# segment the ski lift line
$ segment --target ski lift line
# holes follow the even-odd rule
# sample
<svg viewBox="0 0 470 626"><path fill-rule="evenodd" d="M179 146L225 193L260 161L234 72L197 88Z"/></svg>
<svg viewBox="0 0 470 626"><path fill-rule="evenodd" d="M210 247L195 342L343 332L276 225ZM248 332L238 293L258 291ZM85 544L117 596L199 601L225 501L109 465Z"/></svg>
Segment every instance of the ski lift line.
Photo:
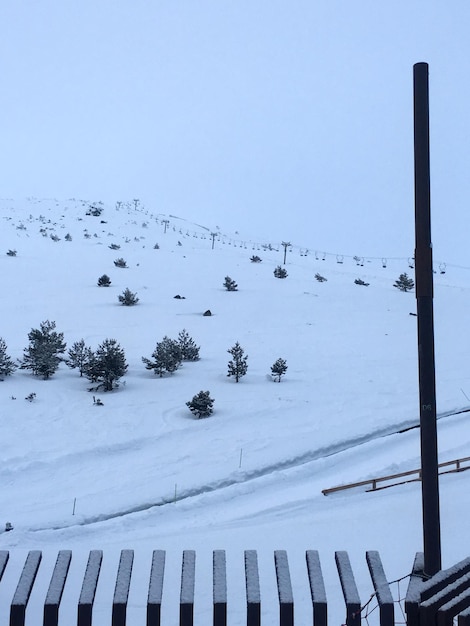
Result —
<svg viewBox="0 0 470 626"><path fill-rule="evenodd" d="M413 256L403 257L397 257L350 255L334 252L322 251L316 250L312 247L300 246L293 244L289 244L289 252L298 251L301 256L310 256L310 251L315 250L313 255L316 260L324 260L331 257L335 259L339 263L344 263L345 260L354 260L355 256L361 259L362 263L377 261L384 267L390 262L395 261L400 261L407 262L410 268L414 270L414 260ZM276 246L280 243L274 244L268 241L263 243L249 239L241 240L231 237L222 233L217 228L218 240L225 244L228 238L230 245L245 248L249 245L254 246L258 249L265 249L268 251L279 251ZM185 219L172 214L154 213L149 213L147 209L146 214L152 219L158 220L169 219L177 220L209 232L212 230L201 224L189 221ZM446 268L452 268L470 271L470 266L466 266L439 261L435 261L435 266L441 274L446 273ZM144 213L144 207L140 206L135 208L136 212ZM190 233L194 237L199 237L199 234L194 231Z"/></svg>

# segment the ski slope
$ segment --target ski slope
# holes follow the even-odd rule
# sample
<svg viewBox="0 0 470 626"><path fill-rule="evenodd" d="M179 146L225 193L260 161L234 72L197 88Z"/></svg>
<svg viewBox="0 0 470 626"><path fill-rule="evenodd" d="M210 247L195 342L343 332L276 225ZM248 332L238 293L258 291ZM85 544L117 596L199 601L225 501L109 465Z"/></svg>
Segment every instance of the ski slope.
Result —
<svg viewBox="0 0 470 626"><path fill-rule="evenodd" d="M374 493L356 490L323 497L322 488L417 468L420 454L418 423L417 347L414 293L402 293L392 286L402 271L414 276L406 255L390 259L370 258L358 252L358 262L338 251L327 252L293 241L286 258L287 279L275 279L272 270L283 263L282 242L252 240L248 227L235 233L160 213L134 202L105 206L100 216L89 215L89 201L26 200L0 202L1 333L13 358L20 359L30 330L46 319L54 320L70 346L81 338L94 349L106 338L115 338L125 350L129 369L118 391L98 394L104 406L94 405L89 382L63 364L48 382L20 369L0 383L0 435L1 525L10 520L15 531L0 535L0 548L21 551L36 548L46 550L52 568L58 548L73 548L72 576L77 576L90 548L102 548L112 556L103 573L111 575L120 548L135 548L137 570L145 570L153 548L167 549L168 581L178 579L182 549L197 549L197 574L204 580L215 548L227 549L230 590L242 593L243 549L258 549L261 569L270 570L273 549L288 549L299 621L311 620L303 554L306 549L320 549L329 598L341 596L334 565L334 550L348 550L365 599L372 593L364 551L379 549L390 581L410 572L415 552L422 549L420 484L413 483ZM435 304L439 461L469 456L468 411L470 405L469 336L464 327L470 298L470 269L436 262ZM467 556L465 545L469 474L465 472L440 478L443 566ZM142 364L165 334L174 338L184 327L200 347L200 360L159 379ZM227 376L228 350L237 340L248 355L248 374L237 384ZM196 421L185 405L201 388L216 398L212 417ZM286 358L288 371L280 384L272 381L269 368L278 357ZM141 299L135 307L119 306L118 295L128 286ZM141 611L145 589L131 589L130 616ZM195 619L202 625L212 608L203 598ZM238 292L227 292L222 284L227 274L239 284ZM230 624L244 623L243 611L229 611ZM176 611L177 600L176 591L168 591L168 612ZM267 575L266 597L275 597L273 573ZM104 272L112 278L110 288L97 287L97 280ZM344 622L340 601L330 617ZM113 266L118 256L126 259L126 270ZM357 277L370 284L366 287L353 284ZM254 253L262 258L262 263L249 262ZM321 283L314 279L316 272L328 279ZM31 403L24 399L31 392L37 395ZM266 620L274 616L266 605Z"/></svg>

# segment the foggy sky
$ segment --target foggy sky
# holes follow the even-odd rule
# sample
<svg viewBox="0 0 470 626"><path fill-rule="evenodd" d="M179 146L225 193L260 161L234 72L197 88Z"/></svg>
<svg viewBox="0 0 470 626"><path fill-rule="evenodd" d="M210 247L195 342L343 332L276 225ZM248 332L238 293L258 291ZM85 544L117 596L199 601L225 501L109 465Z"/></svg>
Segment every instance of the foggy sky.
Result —
<svg viewBox="0 0 470 626"><path fill-rule="evenodd" d="M287 239L299 245L345 254L409 257L414 247L412 64L423 61L430 65L431 172L432 229L435 258L470 267L467 250L470 146L468 103L470 68L470 6L466 0L450 2L397 0L393 2L319 0L75 0L3 0L0 9L1 116L0 197L80 198L110 202L139 198L151 211L173 214L214 227L248 230L256 237Z"/></svg>

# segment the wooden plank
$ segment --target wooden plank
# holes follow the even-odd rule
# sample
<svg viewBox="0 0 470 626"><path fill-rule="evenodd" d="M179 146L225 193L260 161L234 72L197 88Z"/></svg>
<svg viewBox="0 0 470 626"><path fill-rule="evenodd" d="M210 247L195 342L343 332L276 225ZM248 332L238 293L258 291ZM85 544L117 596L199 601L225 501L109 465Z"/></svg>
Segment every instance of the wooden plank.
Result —
<svg viewBox="0 0 470 626"><path fill-rule="evenodd" d="M335 492L362 486L370 485L374 488L370 490L376 490L377 488L374 484L408 476L419 475L415 480L419 480L420 473L420 469L403 472L386 476L378 477L357 482L341 485L332 488L321 490L324 495Z"/></svg>
<svg viewBox="0 0 470 626"><path fill-rule="evenodd" d="M113 599L112 614L112 626L126 626L126 622L127 606L131 579L134 556L134 550L122 550L121 552Z"/></svg>
<svg viewBox="0 0 470 626"><path fill-rule="evenodd" d="M4 550L0 551L0 582L9 559L9 551L5 551Z"/></svg>
<svg viewBox="0 0 470 626"><path fill-rule="evenodd" d="M29 551L10 607L10 626L24 626L26 609L35 579L38 571L42 556L41 551Z"/></svg>
<svg viewBox="0 0 470 626"><path fill-rule="evenodd" d="M102 563L103 553L101 550L92 550L90 552L79 599L78 607L77 626L92 626L92 614L94 601Z"/></svg>
<svg viewBox="0 0 470 626"><path fill-rule="evenodd" d="M355 581L348 554L346 551L337 551L335 554L335 559L343 593L344 600L346 604L346 626L360 626L361 620L361 604L359 595Z"/></svg>
<svg viewBox="0 0 470 626"><path fill-rule="evenodd" d="M308 550L306 553L306 558L311 597L313 606L313 622L315 626L327 626L327 598L318 550Z"/></svg>
<svg viewBox="0 0 470 626"><path fill-rule="evenodd" d="M419 610L419 606L421 595L421 590L424 579L424 553L422 552L416 553L405 599L405 610L407 618L407 626L420 626Z"/></svg>
<svg viewBox="0 0 470 626"><path fill-rule="evenodd" d="M456 596L455 596L445 604L440 607L437 614L437 626L452 626L454 618L463 611L470 608L470 589L468 589Z"/></svg>
<svg viewBox="0 0 470 626"><path fill-rule="evenodd" d="M438 611L445 605L454 601L456 597L463 593L467 593L470 588L470 573L467 573L454 580L450 581L444 587L435 585L434 587L439 590L433 595L422 601L420 605L420 615L421 623L429 623L425 620L435 620L438 616ZM452 603L444 611L441 616L441 620L446 621L446 613L451 614ZM455 613L451 615L453 617L458 613ZM423 597L423 591L420 596ZM462 609L467 608L464 605Z"/></svg>
<svg viewBox="0 0 470 626"><path fill-rule="evenodd" d="M462 576L470 572L470 557L467 557L453 566L444 570L442 570L423 583L421 591L421 601L424 601L430 598L434 595L439 592Z"/></svg>
<svg viewBox="0 0 470 626"><path fill-rule="evenodd" d="M226 568L226 554L224 550L215 550L213 553L213 626L227 626L227 591Z"/></svg>
<svg viewBox="0 0 470 626"><path fill-rule="evenodd" d="M248 550L244 552L245 562L245 575L246 591L247 613L247 626L260 626L261 616L261 603L258 566L257 553L255 550Z"/></svg>
<svg viewBox="0 0 470 626"><path fill-rule="evenodd" d="M183 553L180 600L180 626L193 626L194 614L194 600L195 578L195 568L196 554L194 550L185 550Z"/></svg>
<svg viewBox="0 0 470 626"><path fill-rule="evenodd" d="M147 617L146 626L160 626L161 620L161 609L165 561L166 554L164 550L154 550L153 552L147 603Z"/></svg>
<svg viewBox="0 0 470 626"><path fill-rule="evenodd" d="M380 621L380 626L394 626L394 601L390 589L378 551L366 551L366 558L377 599L379 605Z"/></svg>
<svg viewBox="0 0 470 626"><path fill-rule="evenodd" d="M467 608L459 613L458 618L458 626L470 626L470 608Z"/></svg>
<svg viewBox="0 0 470 626"><path fill-rule="evenodd" d="M284 550L276 550L274 553L275 566L279 601L279 620L280 626L293 626L294 622L294 604L292 588L287 556L287 552Z"/></svg>
<svg viewBox="0 0 470 626"><path fill-rule="evenodd" d="M59 552L48 589L44 606L44 615L43 626L58 626L59 613L59 609L62 596L72 557L72 552L69 550L63 550Z"/></svg>

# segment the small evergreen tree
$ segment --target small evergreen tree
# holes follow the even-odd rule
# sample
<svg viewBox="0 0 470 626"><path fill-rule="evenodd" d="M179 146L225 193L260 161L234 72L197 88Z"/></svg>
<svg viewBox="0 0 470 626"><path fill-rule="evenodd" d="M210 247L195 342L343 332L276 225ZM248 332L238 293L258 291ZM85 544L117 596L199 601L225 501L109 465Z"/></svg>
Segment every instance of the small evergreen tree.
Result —
<svg viewBox="0 0 470 626"><path fill-rule="evenodd" d="M138 303L139 301L139 297L138 299L136 293L131 292L127 287L122 294L118 296L119 301L122 305L127 306L132 306Z"/></svg>
<svg viewBox="0 0 470 626"><path fill-rule="evenodd" d="M213 411L213 406L214 400L210 396L210 391L201 391L193 397L191 401L186 402L186 404L189 408L192 413L198 418L203 418L207 417L211 415Z"/></svg>
<svg viewBox="0 0 470 626"><path fill-rule="evenodd" d="M99 383L93 390L101 388L105 391L110 391L119 386L119 380L127 371L128 366L125 359L125 352L118 342L114 339L106 339L101 343L88 361L85 367L84 372L87 378L94 383Z"/></svg>
<svg viewBox="0 0 470 626"><path fill-rule="evenodd" d="M252 255L254 256L250 257L250 261L254 263L258 263L262 261L262 259L257 255Z"/></svg>
<svg viewBox="0 0 470 626"><path fill-rule="evenodd" d="M0 337L0 381L6 377L10 375L16 370L17 366L13 361L11 357L7 353L7 345L3 338Z"/></svg>
<svg viewBox="0 0 470 626"><path fill-rule="evenodd" d="M271 375L277 382L281 382L281 378L286 372L288 368L285 360L281 358L278 358L271 367Z"/></svg>
<svg viewBox="0 0 470 626"><path fill-rule="evenodd" d="M244 355L244 350L237 341L234 346L228 350L227 350L229 354L231 354L233 358L229 361L228 366L228 377L235 376L235 382L238 383L241 377L242 377L246 374L248 367L247 363L248 355Z"/></svg>
<svg viewBox="0 0 470 626"><path fill-rule="evenodd" d="M184 329L178 334L178 342L181 353L181 359L184 361L195 361L199 360L199 353L200 347L196 345L193 339L189 335L187 331Z"/></svg>
<svg viewBox="0 0 470 626"><path fill-rule="evenodd" d="M275 269L273 273L276 278L286 278L288 275L286 269L278 265Z"/></svg>
<svg viewBox="0 0 470 626"><path fill-rule="evenodd" d="M238 290L238 286L236 282L231 278L228 276L226 276L223 285L226 289L228 291L234 291Z"/></svg>
<svg viewBox="0 0 470 626"><path fill-rule="evenodd" d="M402 273L399 277L395 282L393 286L397 288L402 291L406 292L412 290L414 287L414 281L406 274L408 273Z"/></svg>
<svg viewBox="0 0 470 626"><path fill-rule="evenodd" d="M91 350L90 355L84 367L83 372L90 381L94 383L98 382L101 370L95 353Z"/></svg>
<svg viewBox="0 0 470 626"><path fill-rule="evenodd" d="M106 287L110 286L111 282L111 280L109 276L105 274L103 274L103 275L99 277L97 282L98 286L102 287Z"/></svg>
<svg viewBox="0 0 470 626"><path fill-rule="evenodd" d="M178 342L165 336L161 342L157 343L156 347L151 356L153 360L142 357L142 361L145 363L146 369L152 370L162 378L165 372L172 373L178 369L181 364L182 360L181 350Z"/></svg>
<svg viewBox="0 0 470 626"><path fill-rule="evenodd" d="M114 261L114 265L117 267L122 268L127 268L127 264L125 260L123 258L119 258Z"/></svg>
<svg viewBox="0 0 470 626"><path fill-rule="evenodd" d="M48 379L55 373L63 359L60 355L64 353L66 348L63 333L55 332L56 322L47 320L42 322L39 329L32 329L28 336L30 342L28 347L24 349L24 355L20 365L20 369L30 369L37 376L42 376L44 380Z"/></svg>
<svg viewBox="0 0 470 626"><path fill-rule="evenodd" d="M81 339L73 344L68 353L68 357L65 361L68 366L73 369L79 369L80 377L84 374L92 360L93 352L91 348L85 345L84 339Z"/></svg>
<svg viewBox="0 0 470 626"><path fill-rule="evenodd" d="M89 209L86 213L87 217L91 215L96 217L100 216L103 211L103 209L102 207L98 207L95 205L89 205Z"/></svg>

